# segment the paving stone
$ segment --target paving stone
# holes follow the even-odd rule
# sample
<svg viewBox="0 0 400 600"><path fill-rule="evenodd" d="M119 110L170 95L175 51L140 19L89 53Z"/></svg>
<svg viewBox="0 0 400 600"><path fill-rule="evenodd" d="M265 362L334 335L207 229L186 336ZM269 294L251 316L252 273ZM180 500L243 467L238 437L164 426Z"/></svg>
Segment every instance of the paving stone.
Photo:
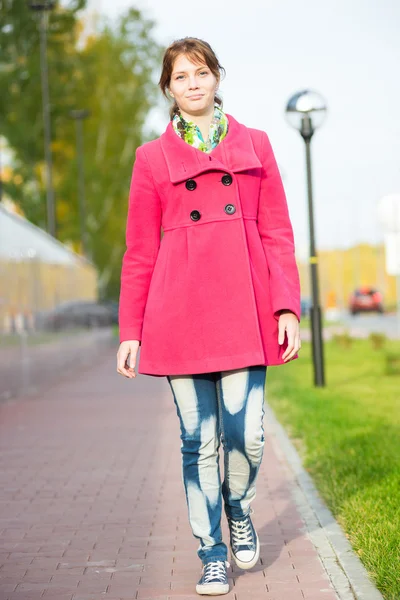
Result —
<svg viewBox="0 0 400 600"><path fill-rule="evenodd" d="M0 405L0 527L4 542L0 556L0 588L6 600L101 600L147 600L198 599L195 588L201 572L201 564L197 554L198 542L193 536L189 525L181 471L180 430L172 397L166 378L139 377L129 382L115 373L115 348L111 348L92 366L74 377L64 378L40 397L18 398L16 402ZM317 552L323 552L327 561L332 559L322 537L309 538L295 492L297 485L272 436L266 435L263 461L258 480L253 519L262 545L259 563L249 572L240 571L233 562L229 573L230 591L227 600L338 600ZM224 514L221 527L228 543L228 528Z"/></svg>

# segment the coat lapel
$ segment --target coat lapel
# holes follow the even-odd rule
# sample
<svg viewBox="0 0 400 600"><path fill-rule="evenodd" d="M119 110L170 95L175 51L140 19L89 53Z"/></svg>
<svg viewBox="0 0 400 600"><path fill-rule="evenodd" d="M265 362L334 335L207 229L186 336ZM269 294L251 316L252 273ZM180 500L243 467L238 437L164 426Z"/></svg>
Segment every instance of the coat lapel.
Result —
<svg viewBox="0 0 400 600"><path fill-rule="evenodd" d="M231 115L227 114L229 122L229 128L226 136L210 153L206 153L192 146L180 138L173 129L172 122L169 123L165 131L160 137L161 146L166 162L172 183L177 183L193 177L209 170L219 169L232 172L238 172L263 166L255 151L250 133L247 127L234 119Z"/></svg>

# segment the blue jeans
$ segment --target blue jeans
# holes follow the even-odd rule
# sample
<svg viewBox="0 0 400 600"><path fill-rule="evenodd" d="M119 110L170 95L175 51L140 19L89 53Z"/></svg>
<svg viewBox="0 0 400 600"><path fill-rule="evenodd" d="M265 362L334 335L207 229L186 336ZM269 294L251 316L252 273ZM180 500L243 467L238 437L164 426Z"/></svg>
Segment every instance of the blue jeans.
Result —
<svg viewBox="0 0 400 600"><path fill-rule="evenodd" d="M200 542L197 553L203 564L216 560L227 560L227 546L222 540L221 522L222 502L223 497L225 514L237 520L250 513L250 505L256 496L255 484L262 458L265 440L263 424L264 408L264 392L267 366L252 366L228 371L188 375L175 375L167 376L173 395L180 423L183 476L190 524L193 534ZM222 440L224 452L224 480L221 487L219 463L220 440Z"/></svg>

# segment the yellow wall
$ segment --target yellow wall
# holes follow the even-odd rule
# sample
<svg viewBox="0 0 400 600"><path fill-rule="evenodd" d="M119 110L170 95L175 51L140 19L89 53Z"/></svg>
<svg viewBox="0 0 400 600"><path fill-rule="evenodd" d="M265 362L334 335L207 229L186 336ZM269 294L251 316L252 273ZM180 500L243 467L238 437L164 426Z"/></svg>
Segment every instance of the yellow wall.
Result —
<svg viewBox="0 0 400 600"><path fill-rule="evenodd" d="M97 271L92 265L84 263L72 266L46 264L33 260L29 262L6 262L0 260L0 329L6 315L14 315L18 313L28 313L52 308L57 304L64 301L81 299L96 300L98 296L97 283Z"/></svg>
<svg viewBox="0 0 400 600"><path fill-rule="evenodd" d="M355 288L364 285L369 285L377 288L383 295L384 305L388 308L393 308L396 304L396 282L395 277L386 274L385 263L385 251L383 245L373 246L366 244L362 244L346 249L318 251L318 271L320 291L320 301L323 309L334 304L340 308L347 308L349 297ZM310 268L308 263L298 262L301 284L302 296L311 297L310 282Z"/></svg>

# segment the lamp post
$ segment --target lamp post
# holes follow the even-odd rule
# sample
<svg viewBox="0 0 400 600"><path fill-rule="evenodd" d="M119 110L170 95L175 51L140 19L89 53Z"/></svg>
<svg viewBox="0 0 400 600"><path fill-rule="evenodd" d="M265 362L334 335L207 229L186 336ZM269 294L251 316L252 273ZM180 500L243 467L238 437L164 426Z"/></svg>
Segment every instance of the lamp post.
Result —
<svg viewBox="0 0 400 600"><path fill-rule="evenodd" d="M75 120L76 126L77 159L78 171L78 192L79 214L81 241L84 255L88 258L88 244L86 224L86 208L85 193L84 170L84 159L83 136L83 120L87 118L90 114L90 111L86 109L80 109L78 110L71 110L70 113L71 118Z"/></svg>
<svg viewBox="0 0 400 600"><path fill-rule="evenodd" d="M55 205L52 172L51 131L49 94L48 77L47 54L47 37L48 15L49 11L53 9L55 5L55 0L28 0L28 5L30 9L38 13L39 17L38 21L38 25L40 36L40 64L41 76L42 98L42 106L44 126L44 144L46 168L46 187L47 209L47 231L54 237L56 237L56 222Z"/></svg>
<svg viewBox="0 0 400 600"><path fill-rule="evenodd" d="M327 110L325 103L320 95L310 90L304 90L293 95L289 100L286 107L286 116L289 124L299 131L305 143L308 198L309 230L310 236L310 264L312 295L312 305L310 309L313 363L314 367L314 384L321 387L325 386L324 361L323 350L321 310L319 298L318 272L317 267L318 261L315 242L313 207L312 175L311 166L311 140L316 128L322 124Z"/></svg>

